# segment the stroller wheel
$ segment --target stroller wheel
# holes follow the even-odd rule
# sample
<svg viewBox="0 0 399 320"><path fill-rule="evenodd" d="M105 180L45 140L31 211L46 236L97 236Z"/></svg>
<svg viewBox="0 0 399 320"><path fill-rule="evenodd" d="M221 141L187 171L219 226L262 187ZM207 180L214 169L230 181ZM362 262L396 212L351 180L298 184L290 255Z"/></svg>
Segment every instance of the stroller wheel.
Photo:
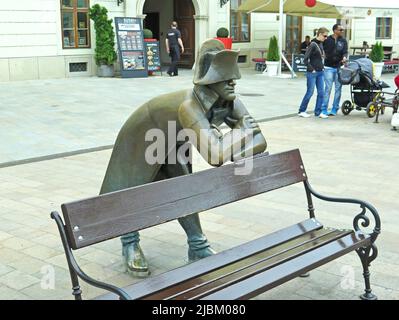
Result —
<svg viewBox="0 0 399 320"><path fill-rule="evenodd" d="M377 108L378 108L376 104L374 102L370 102L367 106L366 110L367 114L367 115L369 118L373 118L376 114L377 112Z"/></svg>
<svg viewBox="0 0 399 320"><path fill-rule="evenodd" d="M341 110L344 115L349 115L350 113L353 109L352 102L348 100L344 101L341 107Z"/></svg>

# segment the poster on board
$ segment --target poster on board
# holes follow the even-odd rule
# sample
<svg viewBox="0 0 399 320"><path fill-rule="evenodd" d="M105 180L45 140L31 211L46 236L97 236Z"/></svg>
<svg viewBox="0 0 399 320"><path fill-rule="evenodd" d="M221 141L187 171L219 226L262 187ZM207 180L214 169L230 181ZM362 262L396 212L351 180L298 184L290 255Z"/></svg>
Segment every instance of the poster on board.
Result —
<svg viewBox="0 0 399 320"><path fill-rule="evenodd" d="M149 40L151 41L145 40L147 64L148 71L160 71L161 69L160 48L159 41L153 40Z"/></svg>
<svg viewBox="0 0 399 320"><path fill-rule="evenodd" d="M146 48L144 44L144 39L143 35L142 22L142 18L126 17L116 17L115 22L117 39L119 56L121 67L121 74L122 78L133 78L146 77L148 76L147 65Z"/></svg>

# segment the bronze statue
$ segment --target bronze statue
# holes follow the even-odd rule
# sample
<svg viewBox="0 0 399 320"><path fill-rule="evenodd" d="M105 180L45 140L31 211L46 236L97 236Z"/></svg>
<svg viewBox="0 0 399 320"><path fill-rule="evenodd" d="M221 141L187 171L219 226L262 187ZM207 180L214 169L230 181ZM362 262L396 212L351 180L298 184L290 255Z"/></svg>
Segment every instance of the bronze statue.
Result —
<svg viewBox="0 0 399 320"><path fill-rule="evenodd" d="M223 135L218 126L225 122L232 129L244 129L252 133L252 144L244 147L227 160L233 160L240 157L248 149L255 154L265 151L266 147L266 142L257 123L248 113L245 107L236 97L234 90L236 84L235 80L241 77L237 63L238 51L226 50L220 41L211 39L205 42L200 48L194 76L194 89L180 91L160 96L149 101L140 107L131 115L122 128L117 138L100 192L101 194L132 187L159 180L192 173L192 164L173 163L167 159L176 158L177 152L183 143L176 142L172 147L165 148L164 163L149 164L145 157L146 151L152 142L145 139L146 132L154 128L159 129L168 137L168 122L173 121L176 125L176 132L189 128L195 132L197 139L196 147L208 163L218 166L223 164L226 160L224 156L231 149L234 144L242 143L242 137L236 137L229 132ZM188 238L188 257L190 262L215 254L201 228L199 217L197 213L178 219ZM139 232L134 232L121 237L122 245L122 252L128 272L136 276L145 276L149 274L148 265L139 244ZM209 147L207 153L200 152L205 144ZM211 157L216 155L216 163L212 163Z"/></svg>

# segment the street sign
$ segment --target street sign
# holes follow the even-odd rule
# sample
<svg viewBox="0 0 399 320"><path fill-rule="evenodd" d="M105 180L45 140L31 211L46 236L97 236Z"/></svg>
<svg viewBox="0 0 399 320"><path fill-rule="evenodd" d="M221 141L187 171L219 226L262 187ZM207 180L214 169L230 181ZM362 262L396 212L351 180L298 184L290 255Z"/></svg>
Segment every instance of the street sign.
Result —
<svg viewBox="0 0 399 320"><path fill-rule="evenodd" d="M304 55L302 54L293 54L292 61L292 66L294 71L297 72L305 72L307 71L307 67L304 63Z"/></svg>

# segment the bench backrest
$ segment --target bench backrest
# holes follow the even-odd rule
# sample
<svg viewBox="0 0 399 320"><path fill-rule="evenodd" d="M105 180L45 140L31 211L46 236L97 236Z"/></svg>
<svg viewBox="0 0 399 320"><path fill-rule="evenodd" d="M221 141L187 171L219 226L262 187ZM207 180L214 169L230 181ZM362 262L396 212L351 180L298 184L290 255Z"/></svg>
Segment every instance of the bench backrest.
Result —
<svg viewBox="0 0 399 320"><path fill-rule="evenodd" d="M79 201L63 204L62 208L68 239L72 248L77 249L96 243L173 220L186 215L206 210L306 180L306 176L299 150L294 150L272 155L260 155L234 163L188 175L151 183L102 195ZM252 161L253 169L248 175L236 175L237 169L242 168L244 161L248 165L247 161Z"/></svg>

